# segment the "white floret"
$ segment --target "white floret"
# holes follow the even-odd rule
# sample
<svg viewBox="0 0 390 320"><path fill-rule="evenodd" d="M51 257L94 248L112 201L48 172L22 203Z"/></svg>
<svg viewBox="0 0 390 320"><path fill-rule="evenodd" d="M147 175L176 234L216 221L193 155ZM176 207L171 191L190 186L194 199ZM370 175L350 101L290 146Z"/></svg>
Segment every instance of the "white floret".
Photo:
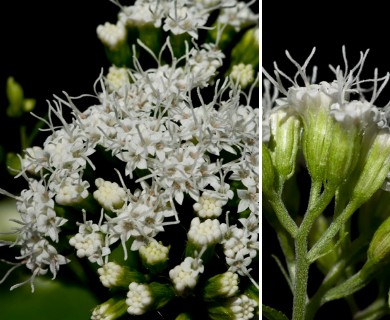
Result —
<svg viewBox="0 0 390 320"><path fill-rule="evenodd" d="M121 266L113 262L108 262L102 267L97 270L99 275L99 278L102 283L105 287L111 288L117 285L119 277L122 275L123 271Z"/></svg>
<svg viewBox="0 0 390 320"><path fill-rule="evenodd" d="M126 304L128 305L127 312L132 315L141 315L145 313L152 302L153 301L151 293L147 285L134 282L129 284L129 290L127 294Z"/></svg>
<svg viewBox="0 0 390 320"><path fill-rule="evenodd" d="M126 197L126 193L124 189L120 187L117 183L103 180L102 178L95 179L95 184L98 188L93 194L94 197L100 204L104 209L109 210L118 209L122 207L125 202Z"/></svg>
<svg viewBox="0 0 390 320"><path fill-rule="evenodd" d="M216 219L208 219L202 223L198 217L196 217L191 221L191 225L188 234L188 238L191 242L200 247L207 246L215 244L219 242L223 239L224 234L226 231L226 225L221 223Z"/></svg>

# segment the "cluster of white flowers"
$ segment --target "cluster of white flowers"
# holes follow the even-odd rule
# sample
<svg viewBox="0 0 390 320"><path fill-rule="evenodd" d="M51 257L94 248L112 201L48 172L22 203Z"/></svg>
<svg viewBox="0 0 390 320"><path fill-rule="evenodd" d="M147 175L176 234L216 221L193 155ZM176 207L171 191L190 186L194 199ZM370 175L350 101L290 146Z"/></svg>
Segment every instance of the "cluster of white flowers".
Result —
<svg viewBox="0 0 390 320"><path fill-rule="evenodd" d="M196 286L200 273L204 273L204 266L201 259L197 258L195 259L191 257L187 257L181 264L176 266L168 272L171 279L178 294L185 294Z"/></svg>
<svg viewBox="0 0 390 320"><path fill-rule="evenodd" d="M136 0L134 4L130 6L120 6L121 10L118 16L121 23L128 26L140 26L148 24L152 25L157 28L162 27L164 31L170 31L175 35L186 33L197 40L198 36L198 29L204 28L211 11L221 8L221 13L218 18L218 22L225 25L230 25L238 31L244 26L249 24L258 22L258 15L254 13L250 8L254 1L249 3L242 1L233 0L225 1L218 0L206 1L197 1L177 0L173 1L167 0L158 1Z"/></svg>
<svg viewBox="0 0 390 320"><path fill-rule="evenodd" d="M158 55L139 39L133 46L132 67L112 66L106 76L102 74L95 83L96 103L81 111L75 104L77 99L64 94L66 98L56 97L49 105L48 118L42 119L47 125L49 134L42 147L33 146L25 151L18 176L27 179L29 188L16 197L21 219L17 239L13 245L20 246L22 263L32 270L34 276L46 273L47 265L55 277L60 265L71 261L55 251L57 243L74 250L74 259L85 259L100 266L97 272L103 285L109 288L115 287L123 276L117 248L123 249L123 261L137 254L145 267L142 272L167 272L164 276L178 295L184 295L196 287L197 280L208 266L203 256L208 247L218 246L225 255L219 262L241 276L252 278L249 266L257 254L259 213L258 201L259 113L253 93L258 83L258 76L237 71L230 77L218 73L224 63L226 56L218 45L223 30L228 25L237 30L257 22L257 17L245 2L237 1L138 1L131 6L125 7L121 5L117 23L100 25L97 29L98 36L107 49L115 51L127 40L129 28L147 26L161 29L175 36L185 33L193 38L184 44L179 56L170 37L166 38ZM147 282L149 275L136 282L131 282L127 296L128 313L135 315L144 313L151 301ZM188 240L195 246L180 259L170 264L170 247L182 246L186 239L176 239L176 230L185 230ZM208 30L218 28L217 40L197 44L200 29ZM238 281L229 278L226 285L228 297L237 293ZM206 26L210 13L217 9L222 13L213 27ZM139 50L154 62L154 66L143 70ZM106 304L94 310L93 320L108 312ZM229 216L240 222L243 227L229 226ZM66 237L61 238L62 227L66 227Z"/></svg>
<svg viewBox="0 0 390 320"><path fill-rule="evenodd" d="M132 315L139 315L143 314L152 302L152 295L147 285L134 282L129 284L129 290L127 296L126 302L128 305L128 313Z"/></svg>

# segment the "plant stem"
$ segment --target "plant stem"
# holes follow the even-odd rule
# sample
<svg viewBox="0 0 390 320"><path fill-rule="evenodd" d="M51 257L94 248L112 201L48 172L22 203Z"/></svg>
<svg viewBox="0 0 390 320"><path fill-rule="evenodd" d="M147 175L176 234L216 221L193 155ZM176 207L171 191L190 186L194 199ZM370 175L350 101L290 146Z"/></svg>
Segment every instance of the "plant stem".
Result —
<svg viewBox="0 0 390 320"><path fill-rule="evenodd" d="M330 225L326 232L322 235L318 242L314 245L308 253L307 257L310 262L314 262L322 253L323 255L323 250L327 247L334 237L345 223L349 219L359 206L359 203L356 201L350 201L342 213L338 216L336 218Z"/></svg>
<svg viewBox="0 0 390 320"><path fill-rule="evenodd" d="M336 283L345 276L345 268L358 260L365 255L367 248L368 241L367 237L359 237L353 242L351 244L348 251L345 251L344 256L330 269L318 290L310 300L307 306L306 316L306 320L309 320L314 318L316 311L324 304L323 298L327 291L333 287L335 283Z"/></svg>
<svg viewBox="0 0 390 320"><path fill-rule="evenodd" d="M296 268L296 272L294 282L294 290L293 313L292 320L304 320L306 315L307 293L308 274L311 261L307 258L308 248L308 237L313 225L315 221L328 205L332 199L335 193L335 188L326 188L323 193L319 196L322 187L322 183L317 181L313 181L311 189L307 211L300 226L295 240Z"/></svg>
<svg viewBox="0 0 390 320"><path fill-rule="evenodd" d="M297 234L298 230L298 228L295 222L291 217L288 212L279 194L275 192L273 192L270 196L270 197L269 201L280 223L294 239Z"/></svg>

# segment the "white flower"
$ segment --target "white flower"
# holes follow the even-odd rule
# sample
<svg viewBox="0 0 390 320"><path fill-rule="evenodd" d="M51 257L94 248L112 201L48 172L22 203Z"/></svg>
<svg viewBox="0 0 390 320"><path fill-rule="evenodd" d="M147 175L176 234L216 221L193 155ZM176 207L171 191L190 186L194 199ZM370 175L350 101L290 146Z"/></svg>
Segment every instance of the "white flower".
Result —
<svg viewBox="0 0 390 320"><path fill-rule="evenodd" d="M93 194L94 197L104 209L112 211L115 209L120 209L124 204L126 200L127 196L126 191L122 188L115 182L106 181L101 178L97 178L95 181L95 184L98 188Z"/></svg>
<svg viewBox="0 0 390 320"><path fill-rule="evenodd" d="M119 20L116 24L112 24L108 22L104 23L104 25L99 25L97 28L97 35L101 42L111 49L115 50L119 45L125 41L127 36L127 32L125 26Z"/></svg>
<svg viewBox="0 0 390 320"><path fill-rule="evenodd" d="M199 247L209 246L220 242L223 238L224 234L226 231L226 224L220 224L217 219L208 219L203 222L200 222L200 218L196 217L192 219L190 229L188 232L188 237L189 241L193 243Z"/></svg>
<svg viewBox="0 0 390 320"><path fill-rule="evenodd" d="M178 6L177 0L173 2L171 2L169 10L167 17L164 22L163 29L165 31L170 31L175 35L184 33L188 33L190 35L195 39L198 39L198 34L197 29L201 27L206 23L208 16L207 12L201 11L197 7Z"/></svg>
<svg viewBox="0 0 390 320"><path fill-rule="evenodd" d="M91 320L114 320L115 318L116 317L112 314L107 314L107 313L109 306L110 305L105 304L97 306L93 309L91 317Z"/></svg>
<svg viewBox="0 0 390 320"><path fill-rule="evenodd" d="M123 299L112 298L97 306L92 310L91 319L92 320L112 320L117 319L122 316L126 313L127 306L124 299Z"/></svg>
<svg viewBox="0 0 390 320"><path fill-rule="evenodd" d="M252 212L258 212L259 202L259 195L258 191L256 187L250 187L252 188L248 188L248 190L243 190L237 189L237 194L240 199L239 205L237 211L238 213L248 209Z"/></svg>
<svg viewBox="0 0 390 320"><path fill-rule="evenodd" d="M54 180L54 178L59 178L55 176L57 175L52 175L53 179L49 185L50 189L56 192L56 196L55 199L58 204L65 205L72 205L80 203L84 199L86 199L89 194L88 190L89 186L89 182L85 180L81 180L81 177L76 173L74 173L69 176L65 177L65 179L58 179ZM62 181L58 182L57 180Z"/></svg>
<svg viewBox="0 0 390 320"><path fill-rule="evenodd" d="M200 259L195 259L191 257L187 257L181 264L176 266L169 271L169 276L173 283L176 290L179 294L183 294L188 290L195 288L200 273L203 273L204 269L203 265Z"/></svg>
<svg viewBox="0 0 390 320"><path fill-rule="evenodd" d="M141 315L145 313L150 305L151 305L153 301L151 292L146 284L140 284L135 282L131 282L129 286L129 290L127 293L127 297L126 302L128 306L127 312L131 315Z"/></svg>
<svg viewBox="0 0 390 320"><path fill-rule="evenodd" d="M145 262L145 263L149 265L153 265L157 264L161 262L166 262L168 259L169 247L164 246L161 242L153 241L146 246L141 246L139 249L139 253L141 257Z"/></svg>
<svg viewBox="0 0 390 320"><path fill-rule="evenodd" d="M109 67L108 75L107 73L106 78L108 86L108 87L110 91L118 91L125 86L129 84L129 74L126 68L120 68L113 65Z"/></svg>
<svg viewBox="0 0 390 320"><path fill-rule="evenodd" d="M226 297L230 297L234 295L238 292L239 288L238 287L239 280L238 275L232 272L228 271L223 274L221 280L220 278L220 283L221 287L220 290L220 294L221 294Z"/></svg>
<svg viewBox="0 0 390 320"><path fill-rule="evenodd" d="M92 223L94 222L90 220L83 223L78 223L79 227L79 232L69 239L69 244L73 246L77 249L76 255L80 258L87 257L89 261L93 263L95 262L99 265L103 265L103 257L108 255L111 251L105 244L105 239L104 235L103 230L99 225Z"/></svg>
<svg viewBox="0 0 390 320"><path fill-rule="evenodd" d="M225 234L225 238L222 242L226 261L229 266L228 270L232 272L236 272L242 276L246 276L249 271L247 268L252 262L253 258L255 258L257 254L258 250L258 234L245 229L239 228L235 226L230 226Z"/></svg>
<svg viewBox="0 0 390 320"><path fill-rule="evenodd" d="M98 269L99 278L102 283L105 287L110 288L115 287L118 283L119 279L122 275L123 274L123 270L121 266L113 262L108 262Z"/></svg>
<svg viewBox="0 0 390 320"><path fill-rule="evenodd" d="M255 307L257 309L257 305L256 301L243 294L233 299L232 299L229 306L231 311L234 315L234 320L249 320L254 318Z"/></svg>
<svg viewBox="0 0 390 320"><path fill-rule="evenodd" d="M140 1L136 1L135 5L125 7L124 6L118 16L120 21L125 25L130 26L136 25L141 27L146 24L153 24L156 28L160 28L162 19L166 14L166 7L165 1L156 1L156 4Z"/></svg>
<svg viewBox="0 0 390 320"><path fill-rule="evenodd" d="M204 288L204 296L206 300L212 300L216 298L226 298L231 297L235 295L240 291L238 286L239 282L239 278L237 274L232 272L228 271L221 274L218 274L208 279Z"/></svg>
<svg viewBox="0 0 390 320"><path fill-rule="evenodd" d="M234 65L231 74L232 79L240 84L242 88L246 88L248 85L254 81L254 70L252 65L250 64L244 65L246 64L241 63L237 65Z"/></svg>
<svg viewBox="0 0 390 320"><path fill-rule="evenodd" d="M24 168L29 172L35 174L42 170L44 168L48 167L49 154L42 149L42 148L38 146L34 146L30 148L26 148L24 152L25 153L24 157L22 161L23 168Z"/></svg>
<svg viewBox="0 0 390 320"><path fill-rule="evenodd" d="M211 193L210 191L205 191L199 198L198 202L193 205L194 210L200 218L216 218L220 216L222 212L222 208L228 201L219 196L215 193Z"/></svg>
<svg viewBox="0 0 390 320"><path fill-rule="evenodd" d="M226 8L221 9L221 13L218 17L218 21L221 23L230 25L234 27L237 32L245 25L249 23L255 23L258 21L258 17L248 6L246 2L242 1L238 1L238 2L234 0L229 2L226 6Z"/></svg>

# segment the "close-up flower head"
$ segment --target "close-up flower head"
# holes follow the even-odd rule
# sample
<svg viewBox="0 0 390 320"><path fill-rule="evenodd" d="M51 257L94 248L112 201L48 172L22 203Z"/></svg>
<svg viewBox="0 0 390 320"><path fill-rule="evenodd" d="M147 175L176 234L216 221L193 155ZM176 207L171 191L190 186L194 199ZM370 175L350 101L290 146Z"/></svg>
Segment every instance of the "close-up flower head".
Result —
<svg viewBox="0 0 390 320"><path fill-rule="evenodd" d="M40 282L46 279L85 288L97 302L88 310L90 319L255 319L259 314L259 100L259 10L257 1L135 1L128 5L116 0L110 3L117 11L116 20L103 22L96 26L96 36L109 62L109 68L103 68L92 86L93 92L74 96L66 90L46 102L46 114L22 109L37 122L42 144L33 139L7 161L8 171L19 184L19 190L9 190L6 185L1 185L0 194L13 201L17 212L1 241L1 264L8 267L0 279L1 287L8 283L12 292L28 285L34 296L40 294ZM17 111L20 91L10 91L8 99L15 101ZM11 90L20 84L10 83Z"/></svg>

